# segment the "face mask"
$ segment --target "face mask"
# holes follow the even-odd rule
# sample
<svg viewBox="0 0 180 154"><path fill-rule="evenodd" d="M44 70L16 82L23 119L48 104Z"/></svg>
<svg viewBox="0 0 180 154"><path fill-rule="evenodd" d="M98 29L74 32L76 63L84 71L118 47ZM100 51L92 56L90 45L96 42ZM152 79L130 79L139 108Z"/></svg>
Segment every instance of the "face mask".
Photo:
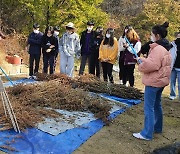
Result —
<svg viewBox="0 0 180 154"><path fill-rule="evenodd" d="M151 35L151 41L154 42L157 40Z"/></svg>
<svg viewBox="0 0 180 154"><path fill-rule="evenodd" d="M127 33L128 29L125 29L125 33Z"/></svg>
<svg viewBox="0 0 180 154"><path fill-rule="evenodd" d="M55 36L58 36L59 34L58 30L57 32L56 30L54 33Z"/></svg>
<svg viewBox="0 0 180 154"><path fill-rule="evenodd" d="M74 33L75 32L69 31L66 32L70 35Z"/></svg>
<svg viewBox="0 0 180 154"><path fill-rule="evenodd" d="M37 34L39 33L39 30L33 30L34 33Z"/></svg>
<svg viewBox="0 0 180 154"><path fill-rule="evenodd" d="M97 36L100 36L101 32L96 32L98 31L95 32Z"/></svg>
<svg viewBox="0 0 180 154"><path fill-rule="evenodd" d="M92 31L93 28L91 27L87 27L88 32L89 31Z"/></svg>
<svg viewBox="0 0 180 154"><path fill-rule="evenodd" d="M111 35L110 34L106 34L106 38L110 38Z"/></svg>

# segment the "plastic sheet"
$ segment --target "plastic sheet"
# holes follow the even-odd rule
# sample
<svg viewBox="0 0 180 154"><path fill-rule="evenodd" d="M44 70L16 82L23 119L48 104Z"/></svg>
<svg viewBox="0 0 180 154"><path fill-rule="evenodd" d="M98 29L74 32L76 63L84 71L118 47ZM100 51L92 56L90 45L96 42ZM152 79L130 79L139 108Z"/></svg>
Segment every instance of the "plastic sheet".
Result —
<svg viewBox="0 0 180 154"><path fill-rule="evenodd" d="M17 151L11 151L6 149L0 148L2 151L10 153L29 154L61 154L61 153L66 154L72 153L75 150L82 144L87 141L87 140L101 129L104 125L103 121L99 119L98 120L94 120L90 122L77 127L77 128L70 129L56 136L51 135L40 130L34 128L30 129L26 129L26 131L20 134L15 133L14 130L5 131L1 131L0 134L0 146L4 145L8 145L7 143L10 143L9 146L15 149ZM105 94L101 94L102 97L108 98L108 99L117 101L120 103L122 102L127 105L127 107L130 107L141 102L140 100L132 100L124 99L112 96L109 96ZM119 114L123 113L126 109L126 107L113 111L108 118L112 119L116 118ZM18 83L22 83L22 81L26 84L26 80L22 80L18 82ZM30 81L30 83L34 82L35 81Z"/></svg>

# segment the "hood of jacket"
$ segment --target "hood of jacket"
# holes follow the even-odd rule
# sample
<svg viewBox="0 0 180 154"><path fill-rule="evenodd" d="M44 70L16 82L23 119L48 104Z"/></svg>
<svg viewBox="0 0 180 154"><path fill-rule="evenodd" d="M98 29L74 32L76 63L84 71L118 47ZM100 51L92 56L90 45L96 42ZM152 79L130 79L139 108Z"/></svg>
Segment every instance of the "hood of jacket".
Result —
<svg viewBox="0 0 180 154"><path fill-rule="evenodd" d="M171 43L166 39L164 38L162 39L161 39L155 42L156 43L162 46L167 50L169 51L172 47Z"/></svg>

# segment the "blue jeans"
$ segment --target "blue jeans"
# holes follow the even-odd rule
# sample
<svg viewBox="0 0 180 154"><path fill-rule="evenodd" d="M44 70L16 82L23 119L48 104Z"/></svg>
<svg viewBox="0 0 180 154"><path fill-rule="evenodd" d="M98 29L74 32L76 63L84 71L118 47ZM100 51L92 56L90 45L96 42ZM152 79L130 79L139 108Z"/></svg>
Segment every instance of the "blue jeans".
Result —
<svg viewBox="0 0 180 154"><path fill-rule="evenodd" d="M171 74L170 89L170 96L172 96L176 97L176 80L178 80L178 90L179 100L180 98L180 70L178 70L174 68L173 67Z"/></svg>
<svg viewBox="0 0 180 154"><path fill-rule="evenodd" d="M144 137L151 140L153 137L153 133L160 133L162 132L163 122L163 116L161 102L161 98L162 92L164 88L164 87L159 88L147 86L145 87L144 100L144 113L145 117L144 120L144 127L140 134Z"/></svg>

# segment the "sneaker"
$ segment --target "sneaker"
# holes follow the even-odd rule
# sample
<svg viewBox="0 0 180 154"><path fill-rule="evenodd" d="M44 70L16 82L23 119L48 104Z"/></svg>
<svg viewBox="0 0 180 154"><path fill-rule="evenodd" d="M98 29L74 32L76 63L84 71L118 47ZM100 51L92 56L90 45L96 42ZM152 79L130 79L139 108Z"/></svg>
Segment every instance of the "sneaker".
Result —
<svg viewBox="0 0 180 154"><path fill-rule="evenodd" d="M34 75L32 76L34 80L37 80L37 77Z"/></svg>
<svg viewBox="0 0 180 154"><path fill-rule="evenodd" d="M123 83L123 81L121 79L120 82L121 86Z"/></svg>
<svg viewBox="0 0 180 154"><path fill-rule="evenodd" d="M136 138L144 140L148 140L146 141L151 140L144 137L139 133L133 133L133 136Z"/></svg>
<svg viewBox="0 0 180 154"><path fill-rule="evenodd" d="M29 76L28 79L33 79L33 76Z"/></svg>
<svg viewBox="0 0 180 154"><path fill-rule="evenodd" d="M177 97L174 96L170 96L169 99L171 100L173 100Z"/></svg>

